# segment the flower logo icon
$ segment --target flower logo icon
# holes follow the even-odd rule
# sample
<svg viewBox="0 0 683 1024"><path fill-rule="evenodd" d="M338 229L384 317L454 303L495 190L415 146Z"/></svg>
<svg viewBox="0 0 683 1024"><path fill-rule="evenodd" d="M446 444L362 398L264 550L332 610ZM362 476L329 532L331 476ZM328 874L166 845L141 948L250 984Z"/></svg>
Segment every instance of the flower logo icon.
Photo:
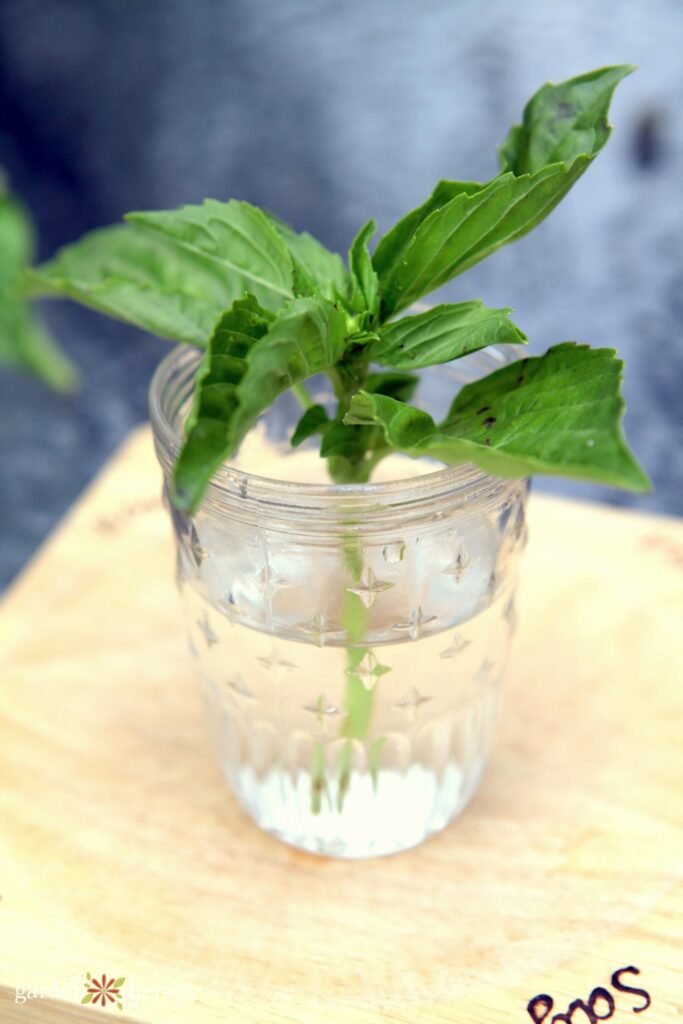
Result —
<svg viewBox="0 0 683 1024"><path fill-rule="evenodd" d="M99 1001L103 1007L111 1003L115 1003L118 1009L122 1009L122 998L120 992L126 978L109 979L103 974L100 980L92 977L91 972L86 972L86 993L81 1001L82 1004L89 1003L97 1004Z"/></svg>

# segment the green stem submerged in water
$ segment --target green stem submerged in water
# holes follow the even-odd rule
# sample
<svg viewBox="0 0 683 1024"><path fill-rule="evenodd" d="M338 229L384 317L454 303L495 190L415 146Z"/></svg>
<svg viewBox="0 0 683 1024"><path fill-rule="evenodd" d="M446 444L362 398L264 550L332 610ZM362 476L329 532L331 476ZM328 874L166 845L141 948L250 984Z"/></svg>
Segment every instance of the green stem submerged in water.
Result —
<svg viewBox="0 0 683 1024"><path fill-rule="evenodd" d="M375 696L375 685L368 686L364 681L370 677L373 681L390 670L378 664L369 672L372 652L366 643L368 623L368 609L359 595L348 588L345 592L342 622L347 637L345 676L346 680L344 701L345 719L339 736L346 739L339 759L336 810L341 814L349 788L353 766L353 740L365 742L371 727ZM321 813L323 793L331 804L325 765L324 745L320 741L314 750L311 769L312 776L311 807L313 813ZM359 540L356 534L350 532L343 540L342 549L345 566L354 584L360 585L363 575L363 562ZM376 786L378 771L378 760L384 738L376 739L367 754L369 770Z"/></svg>

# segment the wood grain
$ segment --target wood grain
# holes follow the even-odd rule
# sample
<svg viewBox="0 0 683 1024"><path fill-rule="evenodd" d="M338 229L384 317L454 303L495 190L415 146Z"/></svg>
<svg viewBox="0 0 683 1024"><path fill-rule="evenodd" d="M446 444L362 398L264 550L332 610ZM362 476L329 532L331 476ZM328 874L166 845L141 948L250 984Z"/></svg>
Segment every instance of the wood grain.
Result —
<svg viewBox="0 0 683 1024"><path fill-rule="evenodd" d="M615 998L614 1020L682 1021L681 854L683 850L680 623L683 600L683 527L671 521L533 495L520 598L520 620L498 740L482 789L461 819L419 849L373 862L336 862L295 851L262 834L239 811L219 776L208 747L174 588L170 525L158 499L160 482L147 429L132 436L11 590L0 610L0 750L1 792L0 1020L62 1023L95 1019L106 1010L77 1006L78 995L55 989L87 972L125 978L122 1019L153 1024L236 1021L252 1024L295 1022L494 1024L530 1020L526 1003L539 992L553 995L556 1013L603 985ZM652 1007L633 1018L643 998L610 988L611 973L632 964L642 972L623 979L650 992ZM16 988L46 989L45 998L16 1003Z"/></svg>

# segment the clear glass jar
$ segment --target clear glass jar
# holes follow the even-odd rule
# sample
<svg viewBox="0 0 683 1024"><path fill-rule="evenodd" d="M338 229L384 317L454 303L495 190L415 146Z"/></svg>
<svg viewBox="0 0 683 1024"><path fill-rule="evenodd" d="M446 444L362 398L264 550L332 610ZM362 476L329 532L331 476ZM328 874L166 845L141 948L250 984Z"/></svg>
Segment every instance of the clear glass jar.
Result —
<svg viewBox="0 0 683 1024"><path fill-rule="evenodd" d="M288 439L301 411L290 392L281 397L243 444L238 459L218 471L197 514L192 519L171 510L177 545L177 580L187 615L189 644L203 693L210 730L222 771L243 808L262 828L294 846L334 856L361 857L391 853L410 847L445 827L466 806L480 779L488 756L514 617L515 567L525 539L525 507L529 481L494 479L471 466L451 467L394 456L377 468L378 482L361 485L326 484L325 467L314 443L293 451ZM198 353L178 347L162 362L151 384L151 416L158 456L167 481L180 443ZM518 357L514 350L488 349L449 365L424 371L415 401L437 416L445 412L459 386ZM308 385L318 402L332 399L324 379Z"/></svg>

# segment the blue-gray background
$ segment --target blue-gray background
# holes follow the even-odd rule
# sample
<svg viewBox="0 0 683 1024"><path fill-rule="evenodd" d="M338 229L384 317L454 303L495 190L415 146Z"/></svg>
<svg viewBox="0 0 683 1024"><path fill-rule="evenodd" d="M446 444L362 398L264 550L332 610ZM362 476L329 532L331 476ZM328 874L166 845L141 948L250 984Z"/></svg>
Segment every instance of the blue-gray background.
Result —
<svg viewBox="0 0 683 1024"><path fill-rule="evenodd" d="M478 296L491 305L512 305L536 352L564 338L617 347L627 362L627 434L657 486L644 500L598 487L559 482L538 485L584 497L680 514L683 510L680 395L683 378L683 3L670 0L380 0L0 0L0 162L37 217L43 257L89 228L116 220L128 209L166 207L202 199L238 197L268 206L299 228L313 231L329 246L345 251L359 224L373 214L382 230L424 197L439 177L487 178L496 172L495 148L539 84L608 63L635 62L640 70L623 83L613 103L613 140L558 210L534 234L453 282L443 292L453 300ZM12 576L131 426L145 418L147 382L167 343L70 305L54 302L44 306L44 317L84 374L85 387L75 400L56 397L31 380L0 373L0 584Z"/></svg>

